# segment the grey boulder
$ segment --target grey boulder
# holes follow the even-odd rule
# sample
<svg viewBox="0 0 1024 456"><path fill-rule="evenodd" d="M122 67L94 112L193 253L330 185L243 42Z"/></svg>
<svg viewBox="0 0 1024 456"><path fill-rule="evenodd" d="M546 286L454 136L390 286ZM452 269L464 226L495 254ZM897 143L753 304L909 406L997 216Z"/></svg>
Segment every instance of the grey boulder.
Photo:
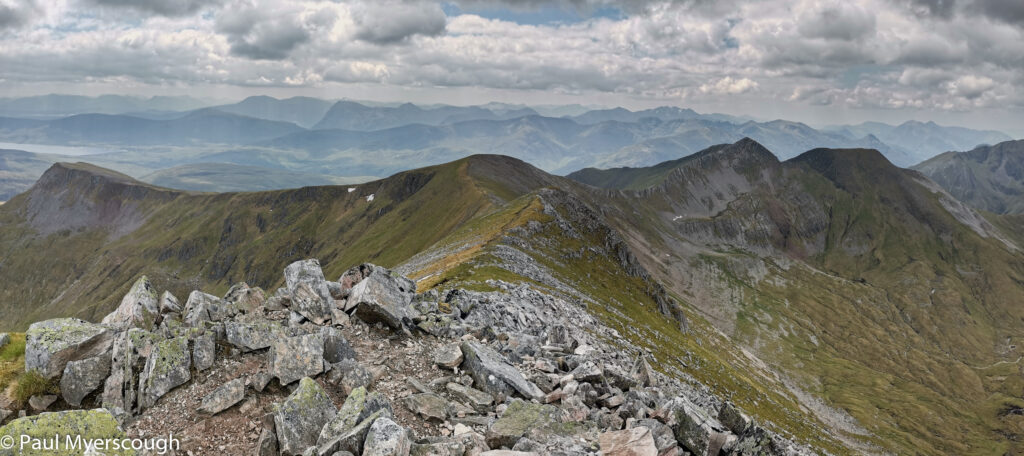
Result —
<svg viewBox="0 0 1024 456"><path fill-rule="evenodd" d="M323 274L319 261L316 259L309 259L294 262L287 266L284 272L287 289L294 294L301 283L307 284L314 294L321 298L326 305L333 306L333 300L326 280Z"/></svg>
<svg viewBox="0 0 1024 456"><path fill-rule="evenodd" d="M495 396L507 396L514 390L529 399L543 400L545 396L542 390L533 383L527 380L517 369L512 366L498 353L489 347L478 342L472 341L467 341L460 345L465 358L462 366L472 377L477 387Z"/></svg>
<svg viewBox="0 0 1024 456"><path fill-rule="evenodd" d="M318 375L324 371L324 346L323 337L319 334L311 334L293 337L283 337L275 341L270 352L270 371L279 381L281 385L286 385L302 378Z"/></svg>
<svg viewBox="0 0 1024 456"><path fill-rule="evenodd" d="M76 407L81 406L83 399L102 385L110 373L111 365L111 355L101 355L91 358L69 362L65 368L60 383L60 388L62 396L69 405Z"/></svg>
<svg viewBox="0 0 1024 456"><path fill-rule="evenodd" d="M296 455L301 454L311 446L315 446L322 428L336 416L337 410L326 392L317 382L306 376L300 381L298 386L286 399L283 403L276 407L274 415L274 421L280 453L284 455Z"/></svg>
<svg viewBox="0 0 1024 456"><path fill-rule="evenodd" d="M352 288L349 295L346 308L355 308L355 314L363 321L369 323L382 323L394 329L400 329L409 318L408 313L408 308L415 293L415 283L404 277L398 276L383 268L377 268Z"/></svg>
<svg viewBox="0 0 1024 456"><path fill-rule="evenodd" d="M390 419L385 416L376 420L370 428L365 441L362 456L408 456L410 451L411 443L407 430Z"/></svg>
<svg viewBox="0 0 1024 456"><path fill-rule="evenodd" d="M129 291L123 298L118 308L103 318L102 324L126 327L137 327L149 330L153 330L158 323L160 312L157 293L146 276L141 276L132 286Z"/></svg>
<svg viewBox="0 0 1024 456"><path fill-rule="evenodd" d="M239 378L230 381L221 386L210 393L203 398L199 410L201 412L214 415L223 411L242 401L245 395L245 379Z"/></svg>
<svg viewBox="0 0 1024 456"><path fill-rule="evenodd" d="M163 396L176 387L188 382L191 378L191 356L188 339L184 337L177 338L161 341L155 344L140 376L139 399L141 408L148 408L155 404L159 398Z"/></svg>
<svg viewBox="0 0 1024 456"><path fill-rule="evenodd" d="M49 380L62 374L68 362L97 356L109 352L115 336L108 328L81 320L70 318L64 318L38 322L31 325L26 333L25 369L36 371Z"/></svg>

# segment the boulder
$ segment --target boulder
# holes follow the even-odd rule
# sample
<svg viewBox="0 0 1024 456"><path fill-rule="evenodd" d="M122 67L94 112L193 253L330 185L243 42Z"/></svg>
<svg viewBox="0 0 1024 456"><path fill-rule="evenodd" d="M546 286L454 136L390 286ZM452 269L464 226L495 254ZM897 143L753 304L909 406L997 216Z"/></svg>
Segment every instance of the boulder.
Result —
<svg viewBox="0 0 1024 456"><path fill-rule="evenodd" d="M733 403L727 401L722 404L719 410L718 417L719 422L728 429L737 435L742 435L752 423L750 419L736 407Z"/></svg>
<svg viewBox="0 0 1024 456"><path fill-rule="evenodd" d="M615 456L658 456L659 452L652 434L651 430L645 427L637 427L630 429L603 433L599 435L600 452L604 455Z"/></svg>
<svg viewBox="0 0 1024 456"><path fill-rule="evenodd" d="M365 456L408 456L410 451L411 442L407 430L390 419L391 418L383 417L378 419L372 424L366 437L362 455Z"/></svg>
<svg viewBox="0 0 1024 456"><path fill-rule="evenodd" d="M36 411L44 411L48 409L59 397L55 395L41 395L39 396L34 396L30 397L28 403L31 410Z"/></svg>
<svg viewBox="0 0 1024 456"><path fill-rule="evenodd" d="M536 385L529 381L515 368L505 361L501 355L487 346L475 341L466 341L460 346L465 358L462 366L472 377L476 386L496 397L507 396L513 390L518 392L528 399L542 400L546 395Z"/></svg>
<svg viewBox="0 0 1024 456"><path fill-rule="evenodd" d="M659 454L665 454L678 446L674 433L671 427L655 419L640 419L630 422L634 425L630 427L644 427L650 430Z"/></svg>
<svg viewBox="0 0 1024 456"><path fill-rule="evenodd" d="M172 339L161 341L154 345L140 376L139 393L140 408L147 408L153 406L159 398L163 396L176 387L188 382L191 378L191 354L189 350L189 343L187 337L178 337Z"/></svg>
<svg viewBox="0 0 1024 456"><path fill-rule="evenodd" d="M339 278L338 282L340 287L339 291L343 297L348 297L350 292L353 287L376 270L384 268L368 263L366 263L353 267L348 270Z"/></svg>
<svg viewBox="0 0 1024 456"><path fill-rule="evenodd" d="M349 394L354 390L361 387L365 388L370 386L373 383L374 377L373 373L363 365L351 359L346 359L341 362L334 364L331 371L328 375L328 381L342 388L345 393Z"/></svg>
<svg viewBox="0 0 1024 456"><path fill-rule="evenodd" d="M678 442L696 456L716 456L727 441L728 434L720 423L697 406L684 398L677 398L670 402L666 407L670 412L675 421L674 433Z"/></svg>
<svg viewBox="0 0 1024 456"><path fill-rule="evenodd" d="M433 355L433 361L436 365L450 369L453 369L459 366L464 361L464 356L462 351L458 344L447 344L438 348Z"/></svg>
<svg viewBox="0 0 1024 456"><path fill-rule="evenodd" d="M276 435L274 431L270 429L263 429L260 434L256 448L256 456L277 456L280 454Z"/></svg>
<svg viewBox="0 0 1024 456"><path fill-rule="evenodd" d="M322 428L336 416L337 410L328 395L318 383L308 377L303 377L299 383L298 387L286 398L284 402L277 406L274 415L274 423L280 452L284 455L296 455L301 454L308 448L316 444Z"/></svg>
<svg viewBox="0 0 1024 456"><path fill-rule="evenodd" d="M561 421L561 412L557 407L526 402L518 399L511 403L499 419L494 422L488 429L485 437L488 447L495 449L504 447L512 448L518 440L535 429L550 426Z"/></svg>
<svg viewBox="0 0 1024 456"><path fill-rule="evenodd" d="M292 299L291 310L301 315L306 319L318 325L324 325L332 320L333 298L329 301L317 294L310 283L306 282L299 282L292 291Z"/></svg>
<svg viewBox="0 0 1024 456"><path fill-rule="evenodd" d="M215 296L196 290L190 294L185 306L185 312L184 323L189 326L194 327L202 327L203 323L208 321L217 322L223 321L234 315L231 306L219 298Z"/></svg>
<svg viewBox="0 0 1024 456"><path fill-rule="evenodd" d="M199 411L207 414L214 415L228 409L243 400L245 395L245 380L241 378L237 378L224 384L207 395L203 398L200 406Z"/></svg>
<svg viewBox="0 0 1024 456"><path fill-rule="evenodd" d="M646 387L656 385L656 378L653 370L645 357L642 353L636 360L630 372L630 376L638 385Z"/></svg>
<svg viewBox="0 0 1024 456"><path fill-rule="evenodd" d="M420 393L418 394L413 394L403 399L403 401L407 408L414 413L426 419L433 419L439 421L444 421L448 416L450 407L448 402L439 395L431 393Z"/></svg>
<svg viewBox="0 0 1024 456"><path fill-rule="evenodd" d="M321 299L328 308L333 307L334 303L326 280L323 274L319 261L316 259L309 259L294 262L287 266L284 272L287 289L293 293L293 302L292 306L294 307L294 295L300 284L306 283L313 293Z"/></svg>
<svg viewBox="0 0 1024 456"><path fill-rule="evenodd" d="M271 347L275 341L280 339L283 335L283 326L275 322L263 320L245 322L241 321L230 321L225 323L225 328L226 338L229 343L245 352L263 349Z"/></svg>
<svg viewBox="0 0 1024 456"><path fill-rule="evenodd" d="M26 370L35 370L47 379L52 379L62 374L68 362L99 356L108 353L113 343L114 333L104 326L93 324L82 320L70 318L63 318L34 323L29 328L26 334L25 363Z"/></svg>
<svg viewBox="0 0 1024 456"><path fill-rule="evenodd" d="M154 333L137 328L132 328L122 333L116 338L111 351L111 374L106 380L102 397L103 407L116 412L119 417L124 413L134 411L137 405L139 380L138 375L144 367L146 358L150 356L154 344L163 338Z"/></svg>
<svg viewBox="0 0 1024 456"><path fill-rule="evenodd" d="M180 314L183 310L179 301L175 296L168 291L165 291L162 295L159 302L159 310L161 314L166 314L171 313L176 314Z"/></svg>
<svg viewBox="0 0 1024 456"><path fill-rule="evenodd" d="M409 318L407 311L415 292L415 283L404 277L395 275L389 270L382 268L377 268L351 289L346 306L347 309L355 308L355 314L363 321L369 323L382 323L394 329L400 329Z"/></svg>
<svg viewBox="0 0 1024 456"><path fill-rule="evenodd" d="M329 448L332 452L342 449L356 453L360 451L362 440L371 423L367 423L362 430L362 435L356 436L348 435L362 423L373 416L393 416L391 405L386 398L376 392L368 393L365 388L361 387L353 390L347 397L341 408L333 419L323 427L318 438L316 445L322 449ZM358 448L354 448L354 437L358 437ZM342 437L347 437L345 445L341 441Z"/></svg>
<svg viewBox="0 0 1024 456"><path fill-rule="evenodd" d="M111 368L111 355L104 354L96 357L70 362L66 365L60 381L60 388L62 396L69 405L76 407L80 407L83 399L101 386L109 375Z"/></svg>
<svg viewBox="0 0 1024 456"><path fill-rule="evenodd" d="M216 338L214 333L206 333L197 336L194 340L193 345L193 363L198 371L204 371L212 367L215 361L216 351Z"/></svg>
<svg viewBox="0 0 1024 456"><path fill-rule="evenodd" d="M341 331L333 327L323 327L320 331L324 341L324 360L331 364L338 363L347 359L356 360L356 353Z"/></svg>
<svg viewBox="0 0 1024 456"><path fill-rule="evenodd" d="M123 439L127 437L120 427L118 422L109 411L102 409L94 410L75 410L40 414L17 419L0 428L0 442L8 441L12 436L16 445L10 449L4 445L0 445L0 456L11 456L23 454L45 454L41 452L34 452L28 446L23 451L18 445L23 436L33 439L51 439L55 436L81 436L83 441L102 439L110 440L117 439ZM49 455L64 455L81 454L81 452L63 451L45 452Z"/></svg>
<svg viewBox="0 0 1024 456"><path fill-rule="evenodd" d="M575 368L571 373L574 379L583 382L594 383L602 380L604 372L602 368L592 361L585 361Z"/></svg>
<svg viewBox="0 0 1024 456"><path fill-rule="evenodd" d="M456 383L450 382L446 384L446 389L451 393L453 397L469 405L479 412L487 411L493 403L493 397L489 394L479 390Z"/></svg>
<svg viewBox="0 0 1024 456"><path fill-rule="evenodd" d="M266 301L266 296L263 290L258 287L251 287L244 282L233 285L225 295L223 300L233 307L236 312L247 314L253 314L263 307Z"/></svg>
<svg viewBox="0 0 1024 456"><path fill-rule="evenodd" d="M319 334L311 334L293 337L282 337L275 341L270 352L270 371L279 381L281 385L286 385L305 377L316 376L324 371L324 346L323 337Z"/></svg>
<svg viewBox="0 0 1024 456"><path fill-rule="evenodd" d="M118 308L103 318L102 324L125 327L137 327L153 331L159 322L160 314L159 303L157 293L146 276L141 276L132 286L129 291L123 298Z"/></svg>
<svg viewBox="0 0 1024 456"><path fill-rule="evenodd" d="M10 337L8 333L0 333L0 349L2 349L10 343Z"/></svg>

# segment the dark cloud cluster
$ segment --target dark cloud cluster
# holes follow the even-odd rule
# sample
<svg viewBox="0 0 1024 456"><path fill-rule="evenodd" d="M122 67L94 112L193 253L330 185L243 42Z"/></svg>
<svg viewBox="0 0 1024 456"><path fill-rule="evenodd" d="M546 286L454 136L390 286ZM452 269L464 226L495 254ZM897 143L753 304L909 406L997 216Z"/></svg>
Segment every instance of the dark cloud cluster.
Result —
<svg viewBox="0 0 1024 456"><path fill-rule="evenodd" d="M219 7L224 2L221 0L87 0L92 3L99 6L130 9L144 13L168 16L180 16L192 14L206 7Z"/></svg>

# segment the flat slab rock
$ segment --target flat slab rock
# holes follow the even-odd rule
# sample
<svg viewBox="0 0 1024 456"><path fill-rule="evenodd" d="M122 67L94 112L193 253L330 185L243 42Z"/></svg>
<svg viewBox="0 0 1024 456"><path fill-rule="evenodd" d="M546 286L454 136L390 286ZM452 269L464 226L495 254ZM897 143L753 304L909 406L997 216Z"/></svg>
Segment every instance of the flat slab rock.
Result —
<svg viewBox="0 0 1024 456"><path fill-rule="evenodd" d="M513 389L528 399L544 400L545 393L533 383L527 380L516 368L511 365L498 353L489 347L481 343L473 341L462 342L461 349L465 357L463 367L473 378L476 386L494 395L508 395Z"/></svg>
<svg viewBox="0 0 1024 456"><path fill-rule="evenodd" d="M62 374L68 362L97 356L109 351L113 342L113 334L107 327L72 318L63 318L38 322L31 325L26 333L25 366L26 370L35 370L48 379L54 379Z"/></svg>
<svg viewBox="0 0 1024 456"><path fill-rule="evenodd" d="M245 381L242 377L230 381L213 391L202 399L201 405L198 411L213 415L228 409L243 400L245 396Z"/></svg>
<svg viewBox="0 0 1024 456"><path fill-rule="evenodd" d="M603 433L598 436L601 454L620 456L657 456L659 453L651 430L645 427L637 427L630 429Z"/></svg>

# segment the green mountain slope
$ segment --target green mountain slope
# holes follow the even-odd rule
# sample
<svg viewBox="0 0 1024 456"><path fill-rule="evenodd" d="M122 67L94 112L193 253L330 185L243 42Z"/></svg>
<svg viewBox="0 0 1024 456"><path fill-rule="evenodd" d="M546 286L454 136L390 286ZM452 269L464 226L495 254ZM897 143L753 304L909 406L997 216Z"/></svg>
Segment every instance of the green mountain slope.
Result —
<svg viewBox="0 0 1024 456"><path fill-rule="evenodd" d="M320 174L296 172L270 168L221 163L197 163L162 169L140 177L140 180L155 185L177 189L213 192L230 192L271 190L315 186L352 184L375 180L371 177L340 177Z"/></svg>
<svg viewBox="0 0 1024 456"><path fill-rule="evenodd" d="M634 344L645 346L657 360L657 369L734 400L776 431L828 453L961 454L1014 454L1024 433L1020 345L1024 327L1024 266L1018 218L978 214L917 172L896 168L876 151L816 149L783 163L755 141L743 140L676 161L671 167L635 170L602 180L625 188L613 192L550 175L509 157L477 156L360 185L246 193L203 194L170 190L83 165L56 165L31 189L0 208L0 330L23 328L31 321L65 314L96 320L114 307L132 279L143 273L181 297L194 287L221 291L240 280L266 287L279 283L281 267L298 258L318 257L331 277L364 260L396 268L416 279L421 291L525 286L581 303Z"/></svg>
<svg viewBox="0 0 1024 456"><path fill-rule="evenodd" d="M968 152L948 152L918 164L913 168L923 173L940 185L958 199L974 207L988 211L1003 214L1012 213L1017 214L1024 213L1024 140L1002 142L993 146L980 146Z"/></svg>

